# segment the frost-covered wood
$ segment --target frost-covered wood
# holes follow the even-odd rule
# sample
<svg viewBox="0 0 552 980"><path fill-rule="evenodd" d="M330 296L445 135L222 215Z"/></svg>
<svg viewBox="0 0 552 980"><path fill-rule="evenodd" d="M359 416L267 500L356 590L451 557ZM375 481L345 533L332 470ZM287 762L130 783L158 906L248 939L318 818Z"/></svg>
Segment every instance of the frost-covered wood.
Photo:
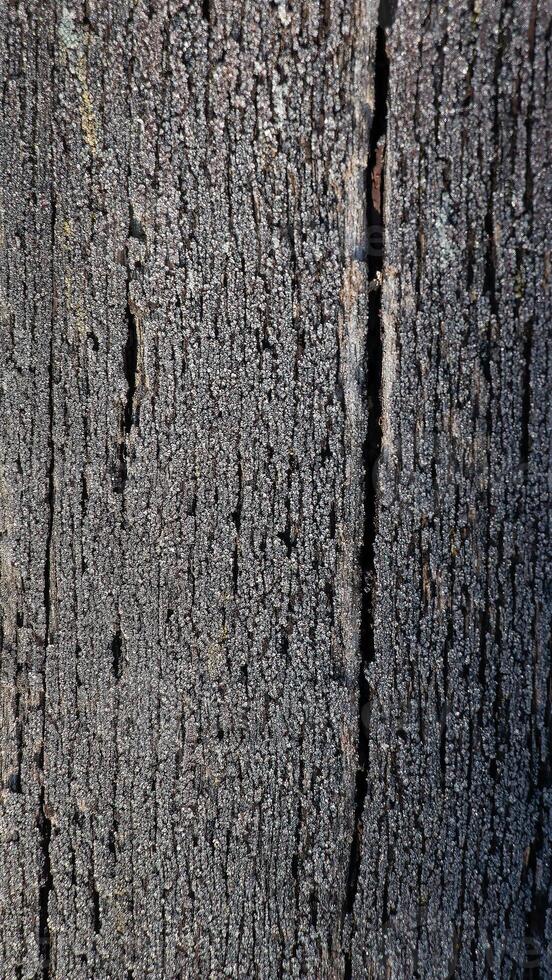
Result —
<svg viewBox="0 0 552 980"><path fill-rule="evenodd" d="M550 861L549 647L550 321L549 4L399 2L397 8L367 0L187 0L0 1L2 99L0 235L0 841L0 979L311 978L522 976L524 964L552 977L549 915ZM386 251L379 253L382 187Z"/></svg>

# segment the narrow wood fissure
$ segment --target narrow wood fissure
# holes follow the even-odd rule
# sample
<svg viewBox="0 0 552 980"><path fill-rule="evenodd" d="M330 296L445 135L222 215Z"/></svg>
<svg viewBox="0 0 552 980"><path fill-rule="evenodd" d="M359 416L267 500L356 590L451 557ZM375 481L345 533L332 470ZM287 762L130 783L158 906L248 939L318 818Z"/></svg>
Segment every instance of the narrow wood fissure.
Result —
<svg viewBox="0 0 552 980"><path fill-rule="evenodd" d="M377 525L377 466L381 448L381 387L382 365L381 298L381 280L383 264L383 193L384 163L387 117L389 65L386 47L385 18L385 2L381 1L377 31L374 88L374 111L370 133L369 155L366 176L367 263L369 284L368 305L368 318L365 361L367 427L363 450L364 462L364 518L363 539L360 557L362 577L362 591L360 641L360 665L358 681L359 707L358 764L356 780L354 825L350 856L345 911L349 915L353 912L360 870L362 846L362 818L367 791L368 744L366 730L369 711L369 693L366 668L374 660L374 619L375 575L374 549ZM345 966L345 978L351 975L351 961L347 956Z"/></svg>
<svg viewBox="0 0 552 980"><path fill-rule="evenodd" d="M122 657L123 653L122 646L122 633L119 625L113 637L111 646L112 660L112 672L116 681L120 680L122 673Z"/></svg>
<svg viewBox="0 0 552 980"><path fill-rule="evenodd" d="M134 399L136 391L136 384L138 357L138 335L136 319L129 302L127 304L126 316L127 330L127 337L124 352L124 364L125 376L127 384L124 425L126 435L128 436L131 430L134 419Z"/></svg>
<svg viewBox="0 0 552 980"><path fill-rule="evenodd" d="M41 964L42 980L47 980L50 976L50 936L48 918L49 898L53 883L52 878L50 856L51 820L46 816L45 805L45 790L43 784L40 793L40 802L39 813L37 822L39 834L39 844L41 856L41 872L39 888L39 952ZM41 763L43 771L44 748L41 752Z"/></svg>
<svg viewBox="0 0 552 980"><path fill-rule="evenodd" d="M44 571L44 592L45 624L44 647L42 670L42 720L41 745L38 760L41 781L37 822L39 842L40 863L38 897L38 942L42 976L42 980L47 980L50 975L50 936L48 918L49 898L53 883L50 858L51 822L47 814L45 794L45 748L46 726L46 666L51 628L51 604L52 548L55 488L54 479L54 452L53 429L54 415L53 392L54 378L53 336L50 340L49 392L48 397L49 427L48 437L49 457L47 478L48 482L47 500L48 506L48 523L45 548ZM52 241L55 222L55 209L53 209L52 224Z"/></svg>

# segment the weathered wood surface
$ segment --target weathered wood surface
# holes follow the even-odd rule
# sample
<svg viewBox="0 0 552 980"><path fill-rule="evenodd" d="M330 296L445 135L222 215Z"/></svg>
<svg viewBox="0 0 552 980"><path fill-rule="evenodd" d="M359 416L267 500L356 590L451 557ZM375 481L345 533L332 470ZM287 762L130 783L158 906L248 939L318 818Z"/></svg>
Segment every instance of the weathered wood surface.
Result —
<svg viewBox="0 0 552 980"><path fill-rule="evenodd" d="M492 3L408 4L401 6L388 39L389 66L383 326L383 446L379 469L376 552L375 656L369 667L368 788L363 818L364 841L355 915L354 976L385 976L385 963L393 977L507 977L552 975L550 812L552 796L550 747L550 504L551 370L550 231L552 215L549 164L552 122L548 70L551 5L535 1L525 4Z"/></svg>
<svg viewBox="0 0 552 980"><path fill-rule="evenodd" d="M550 82L548 72L551 4L410 4L400 7L387 43L390 66L387 148L387 184L383 311L383 448L379 471L378 535L376 541L375 656L369 668L368 789L363 819L364 843L355 919L354 976L384 976L387 961L392 976L516 977L539 966L541 976L552 977L550 902L550 475L550 225L552 216L548 160L551 142Z"/></svg>
<svg viewBox="0 0 552 980"><path fill-rule="evenodd" d="M150 0L67 3L0 0L2 95L0 521L1 547L0 978L47 978L452 977L552 976L550 908L550 334L549 3L399 1L396 9L367 0L284 3ZM385 252L378 248L382 182L384 191Z"/></svg>

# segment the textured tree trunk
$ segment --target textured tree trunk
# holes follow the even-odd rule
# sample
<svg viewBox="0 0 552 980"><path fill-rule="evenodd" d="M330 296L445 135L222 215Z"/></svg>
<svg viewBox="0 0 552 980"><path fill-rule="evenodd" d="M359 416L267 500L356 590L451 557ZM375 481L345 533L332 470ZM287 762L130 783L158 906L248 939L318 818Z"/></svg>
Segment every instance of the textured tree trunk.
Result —
<svg viewBox="0 0 552 980"><path fill-rule="evenodd" d="M3 980L192 978L552 978L550 591L551 295L549 0L399 0L395 9L384 0L263 0L0 0L1 128L0 703L0 976Z"/></svg>

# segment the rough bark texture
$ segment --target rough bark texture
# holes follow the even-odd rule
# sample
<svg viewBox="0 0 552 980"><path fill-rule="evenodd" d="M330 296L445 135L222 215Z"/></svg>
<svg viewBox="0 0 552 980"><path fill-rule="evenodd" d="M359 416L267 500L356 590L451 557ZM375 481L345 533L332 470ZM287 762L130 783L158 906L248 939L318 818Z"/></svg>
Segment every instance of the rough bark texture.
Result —
<svg viewBox="0 0 552 980"><path fill-rule="evenodd" d="M550 239L549 2L399 0L397 8L374 0L74 2L0 0L1 129L0 702L0 978L343 978L552 977L550 687Z"/></svg>

